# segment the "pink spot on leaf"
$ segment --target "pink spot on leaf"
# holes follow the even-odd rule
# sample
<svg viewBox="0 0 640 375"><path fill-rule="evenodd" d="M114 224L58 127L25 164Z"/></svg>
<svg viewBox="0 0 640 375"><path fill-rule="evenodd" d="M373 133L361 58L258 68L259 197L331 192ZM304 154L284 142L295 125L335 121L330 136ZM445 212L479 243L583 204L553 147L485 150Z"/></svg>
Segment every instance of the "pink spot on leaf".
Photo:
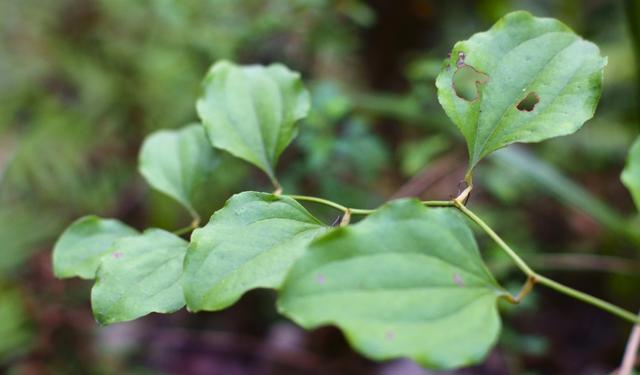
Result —
<svg viewBox="0 0 640 375"><path fill-rule="evenodd" d="M316 282L321 285L326 283L326 278L325 276L321 274L317 274L316 277Z"/></svg>
<svg viewBox="0 0 640 375"><path fill-rule="evenodd" d="M459 286L462 287L464 286L464 281L460 275L456 273L455 275L454 273L453 279L454 283Z"/></svg>
<svg viewBox="0 0 640 375"><path fill-rule="evenodd" d="M125 255L120 251L116 251L112 253L112 257L115 259L119 259L123 257Z"/></svg>
<svg viewBox="0 0 640 375"><path fill-rule="evenodd" d="M396 332L393 330L388 330L385 334L385 339L388 341L392 341L394 340L396 336Z"/></svg>

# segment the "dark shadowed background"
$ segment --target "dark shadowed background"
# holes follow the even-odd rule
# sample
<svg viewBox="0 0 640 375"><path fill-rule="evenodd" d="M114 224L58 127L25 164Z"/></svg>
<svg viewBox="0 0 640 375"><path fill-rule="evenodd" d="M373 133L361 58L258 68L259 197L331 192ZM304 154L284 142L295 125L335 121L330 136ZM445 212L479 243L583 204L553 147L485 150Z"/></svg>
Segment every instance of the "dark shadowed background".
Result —
<svg viewBox="0 0 640 375"><path fill-rule="evenodd" d="M595 117L576 134L532 146L513 146L484 162L477 171L477 187L470 202L532 265L566 283L636 311L640 306L640 222L630 197L618 179L629 147L638 133L640 108L637 92L640 73L634 61L640 52L640 4L635 0L451 0L447 1L409 0L0 0L0 374L367 374L396 375L431 374L408 361L374 363L353 352L337 329L327 327L308 333L276 314L273 291L248 292L238 304L220 313L152 315L131 323L100 327L93 321L89 301L90 281L53 279L50 252L57 235L74 219L88 213L118 218L137 228L153 226L171 230L187 225L190 219L175 202L149 189L137 172L137 154L144 135L161 128L178 128L197 119L195 105L208 66L223 57L240 63L282 63L301 72L312 95L314 109L280 162L279 173L287 191L313 194L356 207L373 207L393 197L414 196L444 200L456 193L466 165L466 147L435 99L434 79L452 44L486 28L509 11L521 9L562 20L582 36L597 43L608 58L602 99ZM618 367L630 326L601 311L546 290L538 289L519 307L503 306L504 328L498 345L483 365L449 374L606 374ZM269 182L256 168L230 158L229 167L219 171L197 207L206 218L232 194L246 189L270 191ZM523 278L487 239L478 236L485 260L503 284L517 289ZM336 213L309 207L329 223Z"/></svg>

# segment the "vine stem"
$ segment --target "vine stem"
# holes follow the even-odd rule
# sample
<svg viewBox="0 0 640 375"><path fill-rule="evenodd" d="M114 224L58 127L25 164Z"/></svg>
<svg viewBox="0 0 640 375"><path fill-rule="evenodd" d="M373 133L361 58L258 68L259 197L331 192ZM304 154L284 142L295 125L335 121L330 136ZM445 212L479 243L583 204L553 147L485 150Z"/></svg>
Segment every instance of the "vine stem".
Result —
<svg viewBox="0 0 640 375"><path fill-rule="evenodd" d="M200 226L201 220L200 216L194 211L192 211L192 221L189 226L184 227L173 231L172 233L178 236L180 236L190 232L194 230Z"/></svg>
<svg viewBox="0 0 640 375"><path fill-rule="evenodd" d="M529 277L536 277L537 275L517 253L499 236L494 232L492 228L481 219L458 200L454 200L455 207L457 208L481 228L488 236L492 238L513 261L519 269Z"/></svg>
<svg viewBox="0 0 640 375"><path fill-rule="evenodd" d="M458 200L454 200L454 205L457 208L487 233L515 263L521 271L525 273L532 282L540 284L581 301L592 305L628 321L636 324L640 324L640 317L624 309L598 298L572 288L541 275L532 270L523 259L518 256L516 252L497 235L485 222Z"/></svg>
<svg viewBox="0 0 640 375"><path fill-rule="evenodd" d="M555 281L540 275L537 275L537 281L541 284L546 286L559 292L597 307L601 309L609 312L632 323L640 324L640 317L628 311L610 303L585 293L564 285Z"/></svg>
<svg viewBox="0 0 640 375"><path fill-rule="evenodd" d="M458 198L447 201L422 201L423 205L437 207L455 207L476 224L509 256L516 265L527 277L527 281L521 292L518 296L509 298L510 302L517 303L529 293L536 284L540 284L556 291L597 307L632 323L640 324L640 316L634 314L624 309L598 298L577 290L541 275L536 272L485 222L472 211L465 206L464 201L471 189L470 185ZM374 213L377 209L364 209L350 208L335 202L325 199L311 196L295 195L287 195L292 199L325 205L341 211L346 215L366 215Z"/></svg>
<svg viewBox="0 0 640 375"><path fill-rule="evenodd" d="M289 197L298 201L303 201L315 203L320 204L331 207L340 211L344 213L349 213L352 215L368 215L373 213L377 211L377 209L368 209L350 208L335 202L325 199L311 196L297 195L286 195ZM454 206L453 201L433 200L435 201L422 201L421 203L427 206L438 207L447 207Z"/></svg>

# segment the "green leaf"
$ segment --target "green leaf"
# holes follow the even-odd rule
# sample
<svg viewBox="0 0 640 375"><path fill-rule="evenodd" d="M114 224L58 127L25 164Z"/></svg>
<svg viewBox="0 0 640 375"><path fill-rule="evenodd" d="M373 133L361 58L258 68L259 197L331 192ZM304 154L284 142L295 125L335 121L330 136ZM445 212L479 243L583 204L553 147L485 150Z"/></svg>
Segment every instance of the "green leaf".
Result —
<svg viewBox="0 0 640 375"><path fill-rule="evenodd" d="M313 328L333 323L342 329L351 345L368 357L378 361L408 356L425 367L450 368L471 364L481 360L496 341L500 328L500 321L496 306L497 299L505 294L484 266L472 233L458 213L453 208L427 208L415 200L403 200L389 203L358 224L334 230L313 242L305 254L293 267L281 288L278 304L280 311L305 328Z"/></svg>
<svg viewBox="0 0 640 375"><path fill-rule="evenodd" d="M96 281L91 294L92 306L95 318L101 324L108 324L136 319L152 312L165 313L175 312L185 306L182 285L183 262L188 243L174 234L158 229L149 229L141 235L126 237L116 241L110 249L110 255L103 258L96 276Z"/></svg>
<svg viewBox="0 0 640 375"><path fill-rule="evenodd" d="M197 110L213 145L249 162L260 168L275 182L275 166L280 155L297 133L297 122L308 114L310 103L309 95L304 87L298 74L277 63L266 67L257 65L239 66L227 61L221 61L212 66L204 81L204 93L197 103Z"/></svg>
<svg viewBox="0 0 640 375"><path fill-rule="evenodd" d="M139 168L140 172L151 186L175 199L187 208L193 216L198 217L191 202L194 195L203 186L211 172L215 169L219 162L218 156L207 140L204 129L200 124L192 124L181 129L175 130L160 130L147 137L141 149L139 159Z"/></svg>
<svg viewBox="0 0 640 375"><path fill-rule="evenodd" d="M623 183L631 193L632 196L638 210L640 210L640 137L638 137L630 149L626 165L622 173L621 178Z"/></svg>
<svg viewBox="0 0 640 375"><path fill-rule="evenodd" d="M137 234L136 230L114 219L104 219L94 216L86 216L77 220L68 227L60 237L53 248L53 269L55 277L62 278L79 277L85 279L93 279L102 257L112 251L110 247L114 241L120 238Z"/></svg>
<svg viewBox="0 0 640 375"><path fill-rule="evenodd" d="M313 238L328 229L292 198L257 192L245 192L233 196L222 209L216 212L205 227L194 231L185 261L185 281L184 285L187 307L192 311L206 310L213 311L222 309L233 304L247 291L256 288L278 288L291 265L299 258Z"/></svg>
<svg viewBox="0 0 640 375"><path fill-rule="evenodd" d="M601 93L603 70L607 60L601 56L597 46L582 39L563 23L553 19L533 17L530 13L520 11L508 14L494 25L489 31L476 34L468 40L456 43L437 80L438 98L446 113L462 132L467 142L470 158L470 170L485 156L494 151L515 142L536 142L549 138L573 133L592 117ZM473 89L469 96L469 85Z"/></svg>

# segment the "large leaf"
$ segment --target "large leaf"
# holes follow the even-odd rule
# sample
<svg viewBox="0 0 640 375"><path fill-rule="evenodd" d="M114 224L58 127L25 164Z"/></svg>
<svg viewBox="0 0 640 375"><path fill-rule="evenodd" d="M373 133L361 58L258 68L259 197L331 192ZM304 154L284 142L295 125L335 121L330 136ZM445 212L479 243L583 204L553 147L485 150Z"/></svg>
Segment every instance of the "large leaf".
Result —
<svg viewBox="0 0 640 375"><path fill-rule="evenodd" d="M257 65L239 66L226 61L221 61L212 66L204 81L205 92L197 103L197 110L213 145L249 162L261 168L275 182L274 168L281 153L296 135L298 121L306 116L309 109L309 95L301 82L300 75L279 64L270 65L266 67Z"/></svg>
<svg viewBox="0 0 640 375"><path fill-rule="evenodd" d="M640 136L632 146L629 153L626 165L621 176L621 180L631 193L637 208L640 210Z"/></svg>
<svg viewBox="0 0 640 375"><path fill-rule="evenodd" d="M291 270L281 288L278 304L281 311L306 329L334 323L341 328L352 346L375 361L408 356L425 367L450 368L470 364L481 360L494 343L500 330L500 321L496 306L497 299L505 294L484 266L471 231L456 211L450 208L425 208L416 200L403 200L389 203L363 221L350 227L340 228L317 239Z"/></svg>
<svg viewBox="0 0 640 375"><path fill-rule="evenodd" d="M244 192L232 197L223 208L214 214L206 226L194 231L185 261L185 295L188 307L191 311L223 309L238 300L243 293L254 288L278 288L290 266L301 256L309 242L319 234L325 231L326 227L294 200L288 197L254 192Z"/></svg>
<svg viewBox="0 0 640 375"><path fill-rule="evenodd" d="M142 235L126 237L116 241L110 249L110 255L104 257L97 272L96 280L91 297L94 316L99 323L108 324L136 319L152 312L167 313L176 311L185 306L182 287L182 276L183 262L188 243L171 233L157 229L148 229Z"/></svg>
<svg viewBox="0 0 640 375"><path fill-rule="evenodd" d="M139 170L151 186L175 199L187 208L196 217L192 202L193 196L200 189L219 162L219 158L207 140L203 127L199 124L193 124L178 130L160 130L147 137L140 152L139 163Z"/></svg>
<svg viewBox="0 0 640 375"><path fill-rule="evenodd" d="M466 139L470 156L470 170L488 153L515 142L536 142L552 137L573 133L592 117L600 96L606 58L601 57L597 46L580 38L565 25L555 19L537 18L526 12L513 12L499 20L489 31L476 34L468 40L456 43L437 80L438 97L447 114L460 129ZM465 88L465 79L471 80L472 95L468 97L468 80Z"/></svg>
<svg viewBox="0 0 640 375"><path fill-rule="evenodd" d="M53 251L53 269L55 276L60 278L79 277L86 279L93 279L102 257L112 251L111 246L114 241L120 238L137 234L136 230L114 219L104 219L94 216L86 216L77 220L68 227L55 244Z"/></svg>

